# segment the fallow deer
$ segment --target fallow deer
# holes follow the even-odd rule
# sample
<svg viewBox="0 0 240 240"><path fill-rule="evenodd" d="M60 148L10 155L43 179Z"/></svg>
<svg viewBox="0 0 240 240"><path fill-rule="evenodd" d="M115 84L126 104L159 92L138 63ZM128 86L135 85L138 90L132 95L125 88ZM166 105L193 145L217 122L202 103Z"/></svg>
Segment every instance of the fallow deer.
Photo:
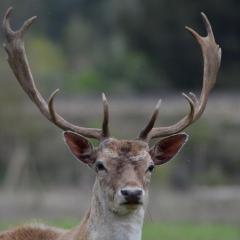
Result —
<svg viewBox="0 0 240 240"><path fill-rule="evenodd" d="M47 102L36 87L30 68L26 54L23 39L24 35L37 17L32 17L26 21L18 31L13 31L10 25L10 15L13 8L9 8L4 17L3 28L6 39L5 49L7 53L10 66L22 88L44 116L51 122L64 131L64 139L70 150L76 158L87 165L95 172L96 176L90 207L79 226L69 231L42 226L23 226L0 234L0 240L35 240L39 239L52 240L141 240L141 235L145 209L147 203L149 182L154 167L166 163L176 155L188 139L188 134L181 132L202 115L207 104L208 96L216 81L221 59L221 48L216 44L211 26L206 16L202 13L208 36L203 37L189 27L185 27L197 41L201 48L204 63L203 72L203 84L199 100L193 93L183 94L190 107L189 113L174 125L163 127L153 127L159 111L160 101L158 103L149 121L135 140L118 140L110 136L108 103L104 94L102 95L103 109L103 121L101 129L79 127L68 122L55 111L53 101L58 90L54 91ZM99 146L94 148L87 138L93 138L99 140ZM150 148L148 142L154 138L163 138Z"/></svg>

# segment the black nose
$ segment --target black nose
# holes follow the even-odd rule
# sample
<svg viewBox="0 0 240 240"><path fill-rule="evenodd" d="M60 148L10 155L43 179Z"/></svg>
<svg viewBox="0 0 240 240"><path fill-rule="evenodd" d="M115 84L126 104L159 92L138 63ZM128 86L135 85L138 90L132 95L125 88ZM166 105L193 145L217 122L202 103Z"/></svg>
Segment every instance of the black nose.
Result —
<svg viewBox="0 0 240 240"><path fill-rule="evenodd" d="M126 201L126 203L137 204L139 203L143 194L143 191L140 189L122 189L121 191L122 197L123 195Z"/></svg>

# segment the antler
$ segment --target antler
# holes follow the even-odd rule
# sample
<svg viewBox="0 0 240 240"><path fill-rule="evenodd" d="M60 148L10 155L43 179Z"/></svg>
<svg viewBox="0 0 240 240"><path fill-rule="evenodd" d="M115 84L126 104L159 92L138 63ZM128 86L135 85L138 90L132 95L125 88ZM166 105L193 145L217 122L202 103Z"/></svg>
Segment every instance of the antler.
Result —
<svg viewBox="0 0 240 240"><path fill-rule="evenodd" d="M221 58L221 49L218 44L216 44L213 32L209 21L205 14L201 13L204 22L206 27L207 32L207 36L205 37L200 36L198 33L191 28L187 27L186 28L193 36L197 41L201 48L202 53L203 57L204 66L203 75L203 83L201 92L199 100L192 92L188 94L183 93L183 95L189 103L190 109L189 113L177 123L173 125L165 127L161 127L153 128L154 123L158 112L158 107L154 112L153 116L146 127L142 130L139 136L140 139L147 141L153 138L169 136L180 132L197 120L203 113L205 109L207 102L209 94L211 90L215 84L217 78L217 74L220 66Z"/></svg>
<svg viewBox="0 0 240 240"><path fill-rule="evenodd" d="M13 9L14 8L10 7L5 14L3 22L3 31L5 35L6 39L6 44L3 45L8 55L8 60L9 64L17 79L19 83L23 89L29 97L36 105L42 114L50 121L60 128L64 130L70 130L77 133L89 138L94 138L100 140L109 137L109 133L108 122L109 118L108 109L108 104L106 98L104 94L102 95L103 107L103 122L102 129L92 128L86 128L77 126L70 123L64 119L55 111L53 102L55 96L59 90L58 89L53 92L50 97L48 103L44 99L41 94L36 87L32 73L30 68L25 50L23 38L25 34L35 20L36 16L31 18L24 22L21 28L17 31L13 31L10 25L10 15Z"/></svg>

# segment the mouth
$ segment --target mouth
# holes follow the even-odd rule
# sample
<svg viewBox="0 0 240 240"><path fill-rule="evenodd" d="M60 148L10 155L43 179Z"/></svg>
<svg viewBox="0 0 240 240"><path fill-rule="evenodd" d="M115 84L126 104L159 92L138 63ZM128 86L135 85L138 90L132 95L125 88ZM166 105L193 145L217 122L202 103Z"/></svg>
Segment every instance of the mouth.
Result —
<svg viewBox="0 0 240 240"><path fill-rule="evenodd" d="M120 205L132 207L136 207L140 205L143 205L143 202L139 201L127 201L120 204Z"/></svg>

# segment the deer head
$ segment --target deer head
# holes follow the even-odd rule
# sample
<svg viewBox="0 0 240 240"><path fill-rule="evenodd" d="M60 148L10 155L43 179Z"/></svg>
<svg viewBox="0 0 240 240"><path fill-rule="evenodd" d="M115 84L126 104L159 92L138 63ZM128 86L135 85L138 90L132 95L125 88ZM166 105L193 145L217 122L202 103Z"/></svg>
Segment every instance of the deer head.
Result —
<svg viewBox="0 0 240 240"><path fill-rule="evenodd" d="M125 214L134 209L145 204L148 196L148 187L152 172L155 166L160 165L168 161L175 156L187 140L187 135L184 133L177 134L166 138L160 141L150 148L146 141L138 140L119 140L112 138L107 138L101 142L97 148L94 148L88 140L80 135L69 131L65 131L64 136L65 140L70 150L76 158L91 167L95 171L97 183L101 190L104 201L114 213Z"/></svg>
<svg viewBox="0 0 240 240"><path fill-rule="evenodd" d="M188 138L187 134L181 132L187 127L198 119L203 113L207 103L208 96L216 81L221 59L221 50L215 41L211 26L206 16L202 12L202 16L207 30L207 36L203 37L189 27L185 27L194 37L200 46L202 51L204 65L203 76L203 84L201 94L199 100L193 93L183 94L188 102L190 109L188 114L175 124L164 127L153 127L159 111L160 101L158 103L149 121L135 140L118 140L111 137L109 127L109 118L108 103L104 94L102 95L103 109L103 121L101 129L89 128L75 126L64 119L54 110L54 98L58 90L52 93L47 103L36 87L29 65L25 50L23 38L26 32L37 17L34 17L27 20L18 31L13 31L10 26L10 15L13 8L9 8L5 15L3 23L3 28L6 39L6 43L4 47L8 55L8 62L18 81L23 89L29 97L36 105L42 114L51 122L64 131L64 135L65 141L70 150L77 159L91 167L96 172L96 183L102 199L111 211L117 214L126 214L142 206L146 203L150 178L154 167L167 162L175 156L186 142ZM99 146L94 148L87 138L94 138L99 140ZM150 147L148 142L153 138L161 138L154 146Z"/></svg>

